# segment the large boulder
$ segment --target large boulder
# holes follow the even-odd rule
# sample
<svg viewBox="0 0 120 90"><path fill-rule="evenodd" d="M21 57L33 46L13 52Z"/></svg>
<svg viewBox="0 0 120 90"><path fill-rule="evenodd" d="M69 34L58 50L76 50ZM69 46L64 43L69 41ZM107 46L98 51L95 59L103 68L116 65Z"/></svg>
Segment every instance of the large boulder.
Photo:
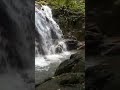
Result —
<svg viewBox="0 0 120 90"><path fill-rule="evenodd" d="M73 73L78 72L84 72L85 68L85 64L84 57L82 57L80 52L78 53L77 53L71 56L70 59L66 60L60 64L55 73L55 76L62 75L60 74L66 73L75 72Z"/></svg>

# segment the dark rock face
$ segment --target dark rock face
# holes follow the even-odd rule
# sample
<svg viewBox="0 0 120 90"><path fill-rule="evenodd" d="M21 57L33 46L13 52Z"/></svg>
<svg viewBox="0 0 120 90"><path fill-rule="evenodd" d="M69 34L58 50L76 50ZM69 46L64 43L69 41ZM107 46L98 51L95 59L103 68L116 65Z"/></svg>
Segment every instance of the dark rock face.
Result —
<svg viewBox="0 0 120 90"><path fill-rule="evenodd" d="M69 39L65 41L65 42L67 46L67 50L75 50L79 47L78 42L77 40Z"/></svg>
<svg viewBox="0 0 120 90"><path fill-rule="evenodd" d="M34 0L27 0L23 1L19 0L1 0L0 3L0 39L0 73L3 74L8 72L12 72L11 71L9 71L14 69L15 72L19 71L17 72L23 73L23 69L24 71L28 69L31 70L31 74L34 73L34 37L34 4ZM8 69L11 68L10 70Z"/></svg>
<svg viewBox="0 0 120 90"><path fill-rule="evenodd" d="M79 67L81 67L82 72L84 72L84 68L86 68L84 67L85 66L84 64L85 64L83 60L83 57L80 56L80 54L75 54L70 57L70 59L63 62L63 63L61 63L57 70L56 69L55 76L63 74L63 73L68 73L74 71L74 68L76 68L77 67L77 69L76 70L78 70L78 73L80 68ZM78 64L78 67L77 67L77 64ZM77 72L77 71L76 72Z"/></svg>

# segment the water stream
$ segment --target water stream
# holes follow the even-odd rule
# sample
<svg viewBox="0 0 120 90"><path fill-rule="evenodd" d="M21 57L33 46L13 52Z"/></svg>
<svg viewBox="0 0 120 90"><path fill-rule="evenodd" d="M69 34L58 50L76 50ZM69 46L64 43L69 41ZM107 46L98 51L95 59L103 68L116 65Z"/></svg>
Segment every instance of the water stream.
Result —
<svg viewBox="0 0 120 90"><path fill-rule="evenodd" d="M52 15L52 11L51 8L45 5L43 6L36 6L35 9L35 20L36 32L35 49L35 57L36 55L35 60L35 77L36 83L41 82L45 79L52 76L54 74L55 70L61 62L67 59L69 59L69 58L71 54L72 53L67 51L67 47L65 43L65 40L64 40L62 31L59 26L54 20Z"/></svg>

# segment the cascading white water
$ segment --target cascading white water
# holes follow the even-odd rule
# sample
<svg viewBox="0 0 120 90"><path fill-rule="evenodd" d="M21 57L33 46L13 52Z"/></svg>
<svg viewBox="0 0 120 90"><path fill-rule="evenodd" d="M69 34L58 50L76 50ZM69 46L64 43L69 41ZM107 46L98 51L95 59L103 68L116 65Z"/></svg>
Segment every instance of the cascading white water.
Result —
<svg viewBox="0 0 120 90"><path fill-rule="evenodd" d="M44 61L43 59L46 59L42 56L46 55L50 57L52 56L50 55L56 55L57 52L62 52L62 53L66 51L67 51L67 50L66 46L62 37L63 36L62 31L61 31L59 26L54 20L52 16L52 10L46 5L42 5L44 6L39 6L41 7L37 6L35 8L35 22L36 30L38 34L37 39L39 40L35 41L36 48L35 46L36 58L36 62L39 62L35 64L37 64Z"/></svg>
<svg viewBox="0 0 120 90"><path fill-rule="evenodd" d="M35 6L35 23L36 29L37 35L36 33L35 50L36 54L35 61L35 68L36 72L35 76L36 84L39 81L41 81L46 78L52 75L53 75L54 72L56 68L61 62L61 61L65 60L69 58L71 53L69 52L67 52L67 48L64 40L62 37L63 37L62 31L61 31L59 26L54 20L52 16L52 10L46 5L40 6L36 5L38 6ZM44 76L47 75L49 76ZM43 74L45 75L42 75Z"/></svg>
<svg viewBox="0 0 120 90"><path fill-rule="evenodd" d="M58 24L53 20L52 13L51 9L47 6L43 6L39 8L37 7L35 7L35 21L36 29L39 34L39 36L40 40L38 41L40 44L40 46L43 51L43 52L39 54L42 54L49 55L57 53L55 51L56 47L57 48L56 46L59 44L61 44L62 48L62 50L66 50L66 45L63 43L58 42L62 40L62 35L63 37L62 31L60 29ZM39 53L38 50L36 46L36 50L38 51L35 52L38 52L37 54ZM39 45L38 46L39 48Z"/></svg>

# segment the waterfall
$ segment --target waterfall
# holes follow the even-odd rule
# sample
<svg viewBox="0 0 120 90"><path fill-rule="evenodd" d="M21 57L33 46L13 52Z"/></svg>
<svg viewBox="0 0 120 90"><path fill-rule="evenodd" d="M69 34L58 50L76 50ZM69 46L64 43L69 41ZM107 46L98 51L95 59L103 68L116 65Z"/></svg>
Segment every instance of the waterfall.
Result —
<svg viewBox="0 0 120 90"><path fill-rule="evenodd" d="M67 57L65 55L69 53L66 53L67 49L67 47L65 43L65 40L63 39L63 35L62 31L59 26L55 21L53 18L52 13L52 11L50 7L46 5L39 6L37 4L35 7L35 24L36 28L35 45L35 65L41 67L47 66L48 65L52 62L59 62L58 58L59 59ZM62 57L61 55L62 53Z"/></svg>
<svg viewBox="0 0 120 90"><path fill-rule="evenodd" d="M63 37L63 35L62 31L59 26L55 21L53 18L52 13L52 11L50 7L46 5L38 6L37 4L35 7L35 24L36 28L35 39L35 83L39 83L43 81L49 77L53 76L54 73L56 69L62 61L69 59L72 52L67 51L68 45L64 44L66 43L66 41Z"/></svg>
<svg viewBox="0 0 120 90"><path fill-rule="evenodd" d="M36 30L38 34L36 35L38 35L36 39L38 39L35 42L36 47L35 48L36 55L47 55L56 54L56 52L62 52L66 50L66 46L62 37L63 36L62 31L61 31L59 26L54 20L52 16L52 10L46 5L40 7L36 6L35 9L35 22Z"/></svg>

